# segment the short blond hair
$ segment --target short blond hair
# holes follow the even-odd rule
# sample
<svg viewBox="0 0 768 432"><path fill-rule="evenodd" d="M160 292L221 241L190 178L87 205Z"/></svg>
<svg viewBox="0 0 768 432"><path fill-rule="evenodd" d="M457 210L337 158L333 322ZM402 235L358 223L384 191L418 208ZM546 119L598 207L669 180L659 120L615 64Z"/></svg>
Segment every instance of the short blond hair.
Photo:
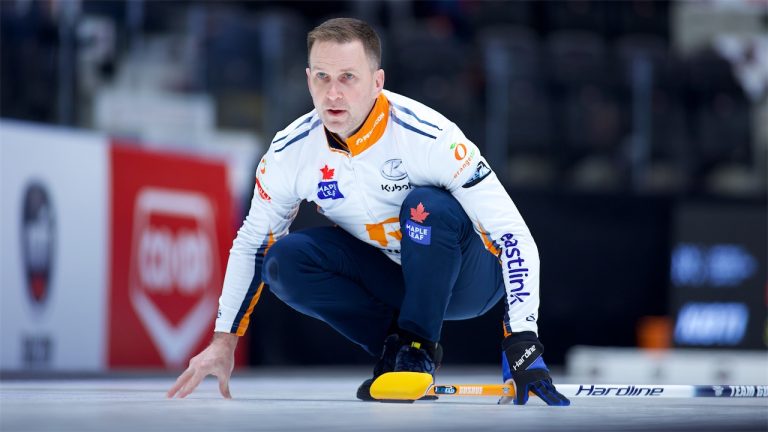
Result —
<svg viewBox="0 0 768 432"><path fill-rule="evenodd" d="M381 62L381 43L378 35L368 23L354 18L335 18L326 21L316 27L308 33L307 39L308 57L315 42L322 41L333 41L339 43L346 43L356 41L361 41L365 52L372 64L374 70L379 69Z"/></svg>

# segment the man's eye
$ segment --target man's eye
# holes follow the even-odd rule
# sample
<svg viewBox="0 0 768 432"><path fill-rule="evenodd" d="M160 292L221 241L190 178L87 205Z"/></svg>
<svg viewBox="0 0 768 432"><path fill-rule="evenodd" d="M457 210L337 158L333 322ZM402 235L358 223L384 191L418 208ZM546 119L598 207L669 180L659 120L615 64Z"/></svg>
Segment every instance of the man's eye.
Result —
<svg viewBox="0 0 768 432"><path fill-rule="evenodd" d="M344 79L349 80L353 79L354 77L355 76L351 73L346 73L342 76L344 76Z"/></svg>
<svg viewBox="0 0 768 432"><path fill-rule="evenodd" d="M320 72L316 74L316 77L321 80L325 80L327 78L327 74L322 72Z"/></svg>

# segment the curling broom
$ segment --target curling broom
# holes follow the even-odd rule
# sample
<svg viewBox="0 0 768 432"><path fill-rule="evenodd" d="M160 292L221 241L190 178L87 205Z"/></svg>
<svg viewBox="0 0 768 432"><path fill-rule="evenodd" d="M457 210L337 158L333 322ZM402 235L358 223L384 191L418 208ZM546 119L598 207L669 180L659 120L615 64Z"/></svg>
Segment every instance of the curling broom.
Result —
<svg viewBox="0 0 768 432"><path fill-rule="evenodd" d="M608 397L629 398L690 398L694 397L753 398L768 397L768 385L646 385L624 384L557 384L557 390L568 398L604 398ZM430 374L414 372L390 372L382 375L372 383L370 391L373 398L383 400L416 400L424 396L489 396L514 397L515 392L514 384L459 384L437 385L433 383L433 378Z"/></svg>

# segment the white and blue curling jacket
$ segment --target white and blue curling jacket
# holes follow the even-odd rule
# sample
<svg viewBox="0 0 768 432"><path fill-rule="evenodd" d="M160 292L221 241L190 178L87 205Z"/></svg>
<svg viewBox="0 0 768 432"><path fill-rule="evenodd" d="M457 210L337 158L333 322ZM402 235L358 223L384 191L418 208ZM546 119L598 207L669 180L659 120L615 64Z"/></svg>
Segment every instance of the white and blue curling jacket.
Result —
<svg viewBox="0 0 768 432"><path fill-rule="evenodd" d="M316 111L305 114L276 135L257 169L254 194L249 212L231 248L214 331L244 334L264 284L261 280L261 265L268 249L274 242L287 235L302 200L316 203L320 212L336 224L360 240L377 248L398 264L402 234L398 218L401 205L412 187L429 185L447 189L462 206L488 251L498 257L506 287L507 315L503 321L505 333L537 330L540 267L537 247L520 213L475 144L468 140L456 125L434 110L406 97L384 90L379 95L371 112L358 132L341 143L336 135L327 133Z"/></svg>

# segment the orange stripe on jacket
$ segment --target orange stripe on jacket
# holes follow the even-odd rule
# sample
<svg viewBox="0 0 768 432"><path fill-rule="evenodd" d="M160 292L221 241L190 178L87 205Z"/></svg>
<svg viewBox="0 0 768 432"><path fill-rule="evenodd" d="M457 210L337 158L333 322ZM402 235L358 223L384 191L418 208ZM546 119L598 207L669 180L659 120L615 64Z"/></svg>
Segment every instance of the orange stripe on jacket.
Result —
<svg viewBox="0 0 768 432"><path fill-rule="evenodd" d="M513 334L509 328L508 323L507 323L503 320L502 319L503 335L505 337L507 337L512 335Z"/></svg>
<svg viewBox="0 0 768 432"><path fill-rule="evenodd" d="M246 312L242 318L238 326L236 333L239 336L243 336L247 329L250 322L250 317L259 299L265 284L262 281L252 299ZM265 257L269 249L275 242L273 233L270 230L267 246L264 251L264 255Z"/></svg>
<svg viewBox="0 0 768 432"><path fill-rule="evenodd" d="M488 250L496 256L499 256L500 251L495 247L492 240L488 236L489 233L486 232L482 226L478 224L480 233L485 247Z"/></svg>
<svg viewBox="0 0 768 432"><path fill-rule="evenodd" d="M380 93L371 112L362 126L357 132L346 140L348 148L353 156L356 156L369 148L379 140L383 135L387 125L389 117L389 102L382 92Z"/></svg>
<svg viewBox="0 0 768 432"><path fill-rule="evenodd" d="M247 329L250 321L250 317L253 310L260 297L262 290L264 286L264 282L261 282L255 294L251 300L249 307L247 311L244 315L239 324L236 332L237 336L243 336Z"/></svg>

